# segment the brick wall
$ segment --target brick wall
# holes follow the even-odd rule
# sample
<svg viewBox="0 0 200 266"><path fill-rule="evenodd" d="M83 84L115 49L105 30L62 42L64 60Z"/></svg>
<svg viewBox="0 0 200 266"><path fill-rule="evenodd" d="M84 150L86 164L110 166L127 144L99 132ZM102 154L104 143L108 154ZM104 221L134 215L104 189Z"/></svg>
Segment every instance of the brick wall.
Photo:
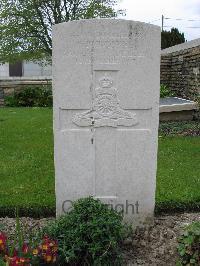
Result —
<svg viewBox="0 0 200 266"><path fill-rule="evenodd" d="M170 87L175 94L177 96L194 100L196 100L198 95L200 94L200 39L183 44L179 45L163 50L161 56L161 84L164 84Z"/></svg>

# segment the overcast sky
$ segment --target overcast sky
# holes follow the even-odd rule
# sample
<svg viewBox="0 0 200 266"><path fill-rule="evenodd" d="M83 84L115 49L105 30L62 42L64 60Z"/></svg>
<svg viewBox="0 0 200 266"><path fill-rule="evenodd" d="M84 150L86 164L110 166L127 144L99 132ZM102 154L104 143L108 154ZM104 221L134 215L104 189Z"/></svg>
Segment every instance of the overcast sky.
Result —
<svg viewBox="0 0 200 266"><path fill-rule="evenodd" d="M152 24L161 25L161 18L162 14L167 18L173 18L171 19L164 19L164 26L170 26L177 27L180 31L185 33L185 36L188 41L193 39L200 38L200 5L200 0L119 0L120 2L118 6L119 9L126 9L126 15L125 19L129 19L139 21L147 22L152 22ZM170 30L171 27L165 27L164 30ZM187 28L189 27L199 27L199 28ZM188 20L198 20L196 21L186 21ZM176 19L184 19L182 20L174 20ZM159 21L153 21L158 20Z"/></svg>

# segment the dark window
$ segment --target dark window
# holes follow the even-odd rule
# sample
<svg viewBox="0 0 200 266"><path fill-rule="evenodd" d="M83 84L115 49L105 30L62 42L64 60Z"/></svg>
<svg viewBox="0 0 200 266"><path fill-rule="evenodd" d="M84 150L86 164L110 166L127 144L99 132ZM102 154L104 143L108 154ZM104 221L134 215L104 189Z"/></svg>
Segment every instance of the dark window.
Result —
<svg viewBox="0 0 200 266"><path fill-rule="evenodd" d="M22 75L22 62L18 62L14 64L11 64L10 62L9 67L9 76L12 77L21 77Z"/></svg>

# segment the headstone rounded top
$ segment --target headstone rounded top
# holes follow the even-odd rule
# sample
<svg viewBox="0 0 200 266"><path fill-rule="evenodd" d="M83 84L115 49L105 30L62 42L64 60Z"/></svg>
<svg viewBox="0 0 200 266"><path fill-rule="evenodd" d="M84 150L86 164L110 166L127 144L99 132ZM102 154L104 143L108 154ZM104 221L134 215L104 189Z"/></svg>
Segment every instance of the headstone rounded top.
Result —
<svg viewBox="0 0 200 266"><path fill-rule="evenodd" d="M157 30L160 31L160 27L156 25L153 25L149 23L142 22L130 20L120 19L109 19L103 18L99 19L84 19L65 22L58 24L57 24L53 26L54 30L58 29L63 27L68 29L68 35L70 27L74 33L74 27L79 31L75 33L78 34L83 34L89 32L87 31L92 31L95 36L98 32L98 27L103 28L101 27L105 27L104 35L109 35L111 29L112 27L112 34L115 29L121 35L124 30L128 27L129 34L131 35L131 31L139 32L140 30L147 31ZM126 34L126 31L123 33Z"/></svg>

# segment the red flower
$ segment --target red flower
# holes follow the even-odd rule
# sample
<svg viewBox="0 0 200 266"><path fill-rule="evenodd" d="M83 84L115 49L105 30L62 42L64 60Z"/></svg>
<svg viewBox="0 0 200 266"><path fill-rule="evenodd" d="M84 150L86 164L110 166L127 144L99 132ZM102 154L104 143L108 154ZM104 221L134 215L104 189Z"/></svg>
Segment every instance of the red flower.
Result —
<svg viewBox="0 0 200 266"><path fill-rule="evenodd" d="M29 247L27 243L24 243L22 247L22 251L24 254L28 254L29 252Z"/></svg>
<svg viewBox="0 0 200 266"><path fill-rule="evenodd" d="M44 236L43 238L43 242L41 246L42 253L42 257L45 262L50 263L55 262L57 258L57 254L58 246L57 241L53 240L51 240L48 236Z"/></svg>
<svg viewBox="0 0 200 266"><path fill-rule="evenodd" d="M0 233L0 253L1 251L5 252L6 250L6 244L7 238L5 234L1 232Z"/></svg>
<svg viewBox="0 0 200 266"><path fill-rule="evenodd" d="M30 259L28 258L26 258L14 256L15 257L7 257L6 260L9 264L7 265L12 266L31 266L30 261Z"/></svg>
<svg viewBox="0 0 200 266"><path fill-rule="evenodd" d="M41 245L33 249L29 247L27 243L24 243L22 247L22 257L19 257L17 250L14 248L13 252L14 253L9 255L7 251L7 244L6 246L7 239L6 235L0 232L0 253L2 252L4 256L4 259L8 266L31 266L31 262L33 257L37 257L44 260L47 263L52 264L50 263L55 263L57 259L58 243L57 241L51 239L47 236L43 237ZM29 258L26 257L28 256Z"/></svg>

